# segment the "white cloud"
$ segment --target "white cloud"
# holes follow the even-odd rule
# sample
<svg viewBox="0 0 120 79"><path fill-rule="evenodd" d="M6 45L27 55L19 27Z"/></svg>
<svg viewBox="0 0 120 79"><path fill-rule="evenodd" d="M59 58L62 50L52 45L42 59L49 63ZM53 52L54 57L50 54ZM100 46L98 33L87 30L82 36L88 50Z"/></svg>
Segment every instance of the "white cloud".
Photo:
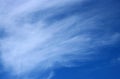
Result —
<svg viewBox="0 0 120 79"><path fill-rule="evenodd" d="M96 16L93 15L92 17L86 19L83 15L72 15L66 18L55 22L51 24L47 23L45 20L48 16L52 16L57 13L53 13L53 15L48 15L52 13L49 12L44 18L38 19L40 20L35 23L24 22L20 21L25 19L20 17L25 17L31 13L33 13L37 10L41 11L42 13L42 10L48 10L56 7L57 8L59 7L64 9L66 7L71 4L73 4L78 1L83 2L85 1L80 0L71 0L73 1L67 0L62 1L60 0L54 0L50 1L46 0L39 0L23 1L23 0L19 2L15 1L11 0L10 2L8 0L4 0L1 4L3 3L6 4L1 6L6 6L5 9L6 9L5 13L1 14L0 13L0 17L2 17L2 19L0 19L1 27L4 28L7 35L5 38L0 40L1 46L1 52L2 52L1 56L2 62L6 69L11 71L12 74L22 76L20 75L31 73L29 72L35 71L33 70L37 68L41 71L39 72L42 73L50 69L53 69L59 66L70 66L72 62L72 61L76 60L77 61L83 61L90 60L91 56L92 53L93 55L93 51L88 51L91 49L96 47L95 44L98 43L98 44L105 40L103 36L103 38L99 40L94 38L91 34L85 32L88 30L94 29ZM114 36L113 34L113 38L117 39L120 35ZM49 74L51 75L47 78L49 79L51 78L53 74ZM108 42L111 42L115 40L113 39L109 38L112 40ZM12 2L11 1L15 4L14 5L10 4ZM4 9L0 9L3 11L4 13ZM18 19L20 20L15 20Z"/></svg>

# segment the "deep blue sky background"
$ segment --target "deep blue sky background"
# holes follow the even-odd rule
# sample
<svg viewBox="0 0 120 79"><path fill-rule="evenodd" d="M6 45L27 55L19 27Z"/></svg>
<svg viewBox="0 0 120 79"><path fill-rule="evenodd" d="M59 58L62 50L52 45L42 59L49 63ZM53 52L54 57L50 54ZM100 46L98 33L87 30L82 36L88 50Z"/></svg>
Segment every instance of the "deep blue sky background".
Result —
<svg viewBox="0 0 120 79"><path fill-rule="evenodd" d="M61 67L57 69L54 69L54 73L55 73L52 79L120 79L120 38L118 38L117 42L116 42L113 44L111 44L99 46L97 48L93 49L93 48L89 50L95 50L93 51L98 53L99 54L95 54L93 60L82 62L76 62L77 66L71 67ZM74 14L82 15L83 14L87 19L95 14L100 14L101 16L102 17L97 17L96 22L97 22L97 26L98 28L88 31L87 32L93 35L93 37L101 39L104 36L109 36L114 33L120 33L120 0L89 0L89 1L81 5L77 4L77 3L68 7L62 11L57 14L57 13L53 16L50 17L46 19L43 19L49 24L51 24L55 22L65 18L73 15ZM10 74L4 70L2 63L0 63L0 79L8 79L10 78ZM33 17L33 19L29 21L31 23L35 23L38 19L39 21L39 17L43 17L37 13L31 17ZM36 79L41 79L39 75L39 70L38 72L36 71L35 73L31 73L31 75L36 76ZM1 40L3 38L5 34L2 28L0 28L0 36ZM74 35L79 34L82 32L78 32ZM89 15L85 13L90 13L90 15ZM45 15L43 12L43 16ZM46 10L45 12L47 12ZM52 10L51 12L53 12ZM79 48L79 45L78 46Z"/></svg>
<svg viewBox="0 0 120 79"><path fill-rule="evenodd" d="M118 60L115 59L120 56L119 51L120 53L119 44L116 46L111 46L110 48L110 46L106 48L106 47L101 49L101 50L98 51L102 54L100 55L99 56L100 59L99 60L95 60L91 62L90 62L83 63L85 64L79 67L67 68L60 69L55 72L57 73L56 76L52 79L65 79L63 78L68 79L119 79L120 77L119 72L120 74L120 64Z"/></svg>
<svg viewBox="0 0 120 79"><path fill-rule="evenodd" d="M116 59L120 57L120 42L114 43L116 44L100 47L97 50L96 48L96 52L100 52L99 53L96 57L98 58L98 60L94 60L90 62L81 63L83 64L83 65L79 67L67 68L61 68L57 70L56 71L56 75L52 78L55 79L120 79L120 60L118 60ZM120 1L118 0L90 0L90 2L86 3L83 5L82 6L76 5L70 9L68 9L72 15L72 13L76 13L80 14L85 12L89 12L95 9L99 10L96 12L101 12L104 17L100 17L98 20L99 22L98 26L103 28L100 30L96 30L92 31L93 33L93 35L98 34L100 35L97 37L100 37L106 34L107 33L119 32L120 34L120 9L119 11L120 5ZM69 15L71 14L66 14ZM88 17L90 16L85 16ZM111 16L108 16L109 15Z"/></svg>
<svg viewBox="0 0 120 79"><path fill-rule="evenodd" d="M99 53L96 57L98 57L98 60L94 60L90 62L85 62L84 65L80 66L81 67L66 68L62 68L58 70L56 70L56 74L54 78L53 76L53 79L120 79L120 60L118 60L116 59L120 57L120 42L118 42L112 45L103 46L97 49L96 48L96 52L100 52ZM101 30L93 31L93 35L100 33L99 37L100 37L106 33L109 32L109 33L118 32L120 33L120 1L118 0L92 0L94 1L89 0L91 1L82 6L77 8L78 13L90 11L97 8L99 13L99 10L101 13L101 10L104 17L102 17L98 20L99 22L98 26L103 28ZM110 15L108 18L107 15Z"/></svg>

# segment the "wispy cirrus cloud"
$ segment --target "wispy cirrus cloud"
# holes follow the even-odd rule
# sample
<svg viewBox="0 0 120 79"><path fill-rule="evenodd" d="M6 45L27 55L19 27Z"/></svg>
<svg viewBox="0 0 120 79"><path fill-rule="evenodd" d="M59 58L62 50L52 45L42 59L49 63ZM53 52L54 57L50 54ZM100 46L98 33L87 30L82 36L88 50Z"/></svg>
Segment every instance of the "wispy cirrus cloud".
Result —
<svg viewBox="0 0 120 79"><path fill-rule="evenodd" d="M75 10L75 13L71 14L70 14L68 9L72 9L71 6L80 5L78 6L82 5L87 1L79 0L63 0L65 1L58 0L54 0L50 1L46 0L42 0L20 1L21 0L16 1L10 0L12 1L5 0L1 2L1 8L2 6L1 11L4 12L0 14L1 19L0 20L1 27L4 31L4 36L1 40L0 38L1 47L0 52L1 50L1 60L3 65L6 70L10 71L13 75L24 78L33 72L37 69L39 70L39 74L42 74L40 79L44 78L43 74L45 74L45 78L46 78L50 79L54 73L50 73L56 68L60 66L71 66L73 63L73 61L80 61L78 62L88 61L92 59L92 55L94 54L94 49L100 46L113 43L117 41L119 39L120 35L119 33L107 34L99 38L99 33L93 35L94 31L102 28L98 27L97 21L101 14L96 12L96 10L88 11L90 13L79 13L78 9ZM9 3L13 2L13 5ZM65 14L67 15L62 15Z"/></svg>

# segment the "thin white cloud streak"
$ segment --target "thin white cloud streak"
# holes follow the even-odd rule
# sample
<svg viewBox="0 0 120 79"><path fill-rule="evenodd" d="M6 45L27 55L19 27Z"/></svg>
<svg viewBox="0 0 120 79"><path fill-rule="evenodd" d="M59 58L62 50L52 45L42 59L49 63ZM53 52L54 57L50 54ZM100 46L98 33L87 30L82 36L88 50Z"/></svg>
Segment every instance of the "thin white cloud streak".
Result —
<svg viewBox="0 0 120 79"><path fill-rule="evenodd" d="M68 46L74 44L74 42L81 42L81 44L87 41L87 40L84 40L84 38L86 39L86 37L79 36L72 38L68 40L67 41L68 37L67 36L65 37L59 38L61 37L56 37L56 33L62 31L60 30L65 28L70 24L71 26L71 23L69 23L70 17L69 20L67 19L68 22L67 23L65 19L62 23L62 26L65 22L65 25L61 27L60 28L56 28L56 24L53 26L46 28L42 28L32 27L27 26L27 29L24 25L24 27L16 28L12 29L13 34L12 32L10 35L10 37L5 38L7 39L2 40L2 51L4 52L2 57L4 62L8 63L9 64L5 66L12 66L14 68L15 72L20 73L28 71L32 69L40 63L41 64L41 69L52 67L53 64L57 62L60 63L61 63L62 58L61 57L68 54L68 55L71 54L70 52L78 50L78 49L79 48ZM57 25L58 27L61 26L61 20L59 24L58 22ZM73 18L72 16L72 18L71 21ZM10 29L9 30L11 33ZM72 22L74 22L73 20ZM16 60L17 58L17 62ZM64 61L66 61L65 59ZM65 38L67 39L64 39ZM69 50L70 49L72 50ZM30 62L32 63L29 63Z"/></svg>
<svg viewBox="0 0 120 79"><path fill-rule="evenodd" d="M60 7L63 9L67 6L73 3L73 4L77 1L81 1L81 5L82 4L82 0L71 0L73 1L67 0L62 1L60 0L54 0L50 1L46 0L32 0L27 2L21 1L20 5L16 5L19 3L15 2L16 4L12 6L8 3L6 10L7 10L6 13L0 15L1 18L2 16L1 23L1 28L4 28L7 35L5 38L0 40L2 54L1 55L2 62L4 66L7 70L10 70L12 74L16 75L21 76L24 74L27 74L33 71L34 71L34 69L38 68L40 72L40 74L50 69L53 69L59 66L70 66L72 65L72 61L76 60L79 61L83 61L90 60L91 56L92 53L93 55L93 51L88 51L91 49L95 48L98 43L98 46L101 45L109 44L115 41L119 38L119 34L115 35L113 33L113 37L109 38L109 42L108 39L103 38L99 39L94 38L91 34L85 33L84 32L85 31L96 28L95 19L96 21L96 16L92 16L94 17L87 19L83 17L85 16L79 15L73 15L64 19L55 22L51 24L48 24L44 19L48 18L48 16L52 16L49 11L46 16L35 23L24 22L20 21L19 20L22 20L21 17L25 17L31 13L36 11L36 10L40 11L45 10L54 9L54 7L58 8ZM81 34L76 34L75 36L75 33L80 33L78 32L82 32ZM9 10L9 7L11 7L11 10ZM53 15L55 14L54 12Z"/></svg>
<svg viewBox="0 0 120 79"><path fill-rule="evenodd" d="M11 23L11 19L15 19L19 17L19 16L23 16L36 11L40 11L54 8L64 7L64 6L72 4L76 2L81 2L81 3L85 1L81 0L70 0L72 1L68 0L63 0L65 1L57 0L50 0L52 1L46 0L31 0L27 1L29 0L25 1L21 0L23 1L15 1L11 0L11 1L6 0L1 2L3 4L5 4L2 10L0 10L4 12L3 16L4 15L4 17L4 18L8 18L4 20L5 21L9 22L10 23ZM11 5L10 3L13 2L12 4L14 5ZM3 17L2 20L0 21L3 21L3 20ZM5 12L4 11L5 8ZM5 15L4 14L7 14Z"/></svg>

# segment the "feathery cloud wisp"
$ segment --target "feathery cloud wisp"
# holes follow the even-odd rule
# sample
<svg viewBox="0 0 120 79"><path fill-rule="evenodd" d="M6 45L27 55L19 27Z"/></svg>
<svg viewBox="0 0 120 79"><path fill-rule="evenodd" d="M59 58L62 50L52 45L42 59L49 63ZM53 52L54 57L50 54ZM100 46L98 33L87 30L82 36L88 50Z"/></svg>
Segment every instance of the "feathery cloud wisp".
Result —
<svg viewBox="0 0 120 79"><path fill-rule="evenodd" d="M50 1L46 0L42 0L38 1L39 0L23 1L23 0L19 2L19 0L14 2L11 0L10 3L8 0L4 0L2 3L4 4L0 11L4 12L0 14L1 20L0 18L1 24L1 28L5 31L5 35L4 38L0 39L1 45L1 55L2 63L6 69L11 71L12 74L20 76L23 76L23 74L30 74L34 69L38 68L40 72L40 74L42 74L59 66L70 66L74 60L79 61L83 61L90 60L91 56L91 55L95 51L91 51L91 49L93 49L99 46L112 43L118 39L120 35L119 34L115 34L111 35L114 37L109 37L109 34L108 37L110 38L105 39L106 36L103 36L103 38L98 39L97 35L92 35L91 32L92 30L97 29L96 25L96 18L99 17L99 14L95 16L93 14L90 18L88 17L82 16L84 15L88 16L88 14L82 14L80 15L76 13L69 15L59 19L57 16L58 14L61 18L63 16L61 11L67 11L69 7L74 6L75 3L79 3L79 6L83 4L84 0L71 0L73 1L67 0L62 1L60 0L54 0ZM15 4L14 5L10 5L11 1ZM107 39L112 40L108 43ZM50 76L49 74L48 79L51 78L51 74ZM94 11L90 13L94 14ZM66 14L68 13L63 13Z"/></svg>

